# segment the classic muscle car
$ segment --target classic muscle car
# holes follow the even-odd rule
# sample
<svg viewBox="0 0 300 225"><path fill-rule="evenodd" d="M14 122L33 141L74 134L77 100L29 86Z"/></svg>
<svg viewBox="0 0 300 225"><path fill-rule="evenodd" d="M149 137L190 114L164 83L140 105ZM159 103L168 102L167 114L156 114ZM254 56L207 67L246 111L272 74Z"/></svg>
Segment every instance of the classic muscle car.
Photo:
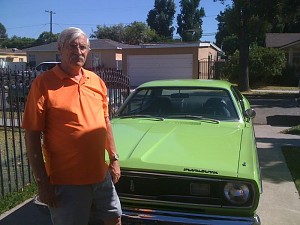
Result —
<svg viewBox="0 0 300 225"><path fill-rule="evenodd" d="M247 100L234 85L226 81L208 80L161 80L148 82L135 89L119 109L112 121L113 130L121 167L122 175L116 186L121 202L123 211L122 224L220 224L224 225L231 224L261 224L256 212L262 188L253 123L255 113Z"/></svg>

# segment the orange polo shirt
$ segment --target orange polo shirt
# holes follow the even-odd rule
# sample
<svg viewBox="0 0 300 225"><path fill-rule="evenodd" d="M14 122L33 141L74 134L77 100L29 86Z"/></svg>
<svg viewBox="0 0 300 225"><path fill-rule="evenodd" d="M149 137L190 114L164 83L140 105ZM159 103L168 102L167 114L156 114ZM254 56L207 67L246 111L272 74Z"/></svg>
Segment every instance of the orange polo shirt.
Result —
<svg viewBox="0 0 300 225"><path fill-rule="evenodd" d="M96 74L82 68L83 76L79 83L67 76L59 66L55 66L52 70L47 71L35 78L32 83L26 104L22 125L23 128L43 132L43 152L45 159L46 170L50 178L51 183L56 184L76 185L96 183L102 181L105 177L108 167L105 160L106 124L104 118L109 116L108 113L107 90L103 81Z"/></svg>

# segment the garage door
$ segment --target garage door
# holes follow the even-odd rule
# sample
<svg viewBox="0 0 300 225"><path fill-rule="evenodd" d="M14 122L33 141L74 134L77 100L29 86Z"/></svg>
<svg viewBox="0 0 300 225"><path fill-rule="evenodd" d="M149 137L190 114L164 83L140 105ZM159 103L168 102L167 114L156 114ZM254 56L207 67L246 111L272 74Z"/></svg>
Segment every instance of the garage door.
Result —
<svg viewBox="0 0 300 225"><path fill-rule="evenodd" d="M170 79L177 79L192 78L193 72L193 54L177 54L175 55L129 55L127 63L127 73L130 78L130 82L131 86L137 86L145 82L153 80Z"/></svg>

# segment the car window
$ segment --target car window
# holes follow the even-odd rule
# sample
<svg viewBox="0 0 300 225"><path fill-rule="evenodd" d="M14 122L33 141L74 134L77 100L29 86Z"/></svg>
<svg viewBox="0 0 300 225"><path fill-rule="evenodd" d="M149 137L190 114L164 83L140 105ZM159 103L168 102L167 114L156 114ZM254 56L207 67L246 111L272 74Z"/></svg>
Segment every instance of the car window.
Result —
<svg viewBox="0 0 300 225"><path fill-rule="evenodd" d="M241 112L244 112L245 111L245 107L242 94L241 94L237 88L238 87L232 86L231 89L234 96L238 105L238 108L239 106Z"/></svg>
<svg viewBox="0 0 300 225"><path fill-rule="evenodd" d="M237 120L238 118L237 111L232 99L227 90L223 89L204 88L184 87L153 87L147 88L138 89L123 106L117 114L121 116L134 115L144 115L163 116L165 118L177 115L203 116L220 120Z"/></svg>
<svg viewBox="0 0 300 225"><path fill-rule="evenodd" d="M57 62L47 62L39 64L36 68L37 71L46 71L50 69L51 69L58 64L60 63Z"/></svg>
<svg viewBox="0 0 300 225"><path fill-rule="evenodd" d="M131 98L131 99L126 105L123 109L123 114L136 114L140 112L146 107L150 104L151 99L150 95L151 96L152 91L150 90L140 90L142 91L138 91L134 96L134 98Z"/></svg>

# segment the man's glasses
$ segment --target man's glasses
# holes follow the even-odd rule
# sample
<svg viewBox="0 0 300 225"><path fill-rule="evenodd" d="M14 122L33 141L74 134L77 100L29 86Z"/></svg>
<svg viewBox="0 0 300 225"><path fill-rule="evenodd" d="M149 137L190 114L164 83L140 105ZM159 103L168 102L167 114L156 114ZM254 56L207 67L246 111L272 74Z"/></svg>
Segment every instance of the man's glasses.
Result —
<svg viewBox="0 0 300 225"><path fill-rule="evenodd" d="M70 44L69 43L68 48L72 51L78 51L78 49L79 49L81 53L85 53L87 50L91 50L90 49L88 46L84 45Z"/></svg>

